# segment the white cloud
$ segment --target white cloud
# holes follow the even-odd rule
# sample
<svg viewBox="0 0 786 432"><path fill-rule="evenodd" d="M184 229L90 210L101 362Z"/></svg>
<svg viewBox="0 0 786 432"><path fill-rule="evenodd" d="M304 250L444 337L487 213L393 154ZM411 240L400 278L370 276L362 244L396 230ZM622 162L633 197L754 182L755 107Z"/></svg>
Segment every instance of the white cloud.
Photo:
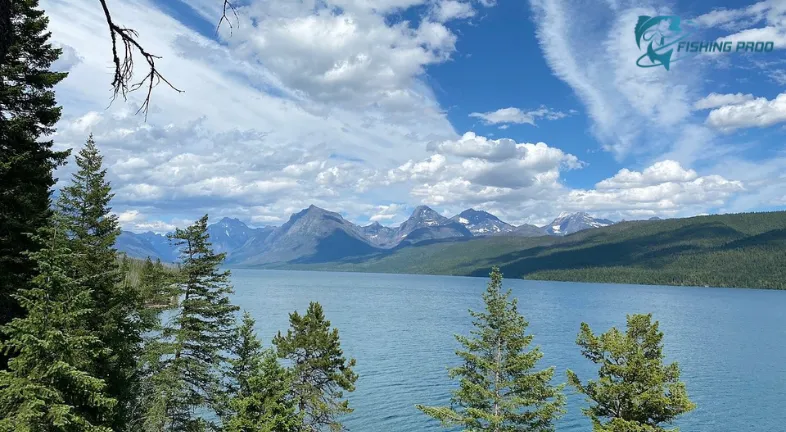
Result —
<svg viewBox="0 0 786 432"><path fill-rule="evenodd" d="M631 155L658 154L671 147L686 125L690 124L692 92L701 89L702 65L678 62L668 71L662 68L639 68L635 61L642 53L636 44L631 31L639 15L661 15L669 12L665 9L641 8L636 1L624 0L596 4L590 9L580 0L530 0L537 29L536 34L546 60L556 76L570 85L586 107L592 126L592 131L606 149L622 160Z"/></svg>
<svg viewBox="0 0 786 432"><path fill-rule="evenodd" d="M769 78L773 81L779 85L786 86L786 69L780 69L776 70L771 70L769 73Z"/></svg>
<svg viewBox="0 0 786 432"><path fill-rule="evenodd" d="M469 157L482 158L492 160L502 160L514 157L517 153L516 142L507 138L492 140L482 136L478 136L472 132L467 132L462 137L457 140L448 140L437 143L430 143L427 149L443 154L448 154L463 157Z"/></svg>
<svg viewBox="0 0 786 432"><path fill-rule="evenodd" d="M687 182L695 180L698 176L694 170L684 169L678 162L670 160L664 160L656 163L641 172L632 171L626 168L624 168L615 175L598 183L595 189L627 189L672 182Z"/></svg>
<svg viewBox="0 0 786 432"><path fill-rule="evenodd" d="M164 13L151 2L120 0L112 4L114 19L137 31L149 51L163 58L156 63L167 78L186 93L178 94L160 85L154 92L148 123L134 113L142 95L133 93L126 104L118 100L106 111L112 72L106 66L111 52L105 26L102 14L89 0L43 1L55 42L68 52L60 64L71 73L57 88L58 101L65 106L54 142L61 148L81 146L91 131L103 155L116 195L113 205L120 211L149 206L149 213L163 217L174 212L223 214L260 222L278 221L311 203L333 208L339 205L359 216L364 191L380 185L378 173L428 155L425 142L458 138L429 88L420 77L426 65L446 61L454 49L456 35L427 16L418 22L389 24L383 16L426 1L389 0L334 1L344 12L314 11L306 4L273 5L258 1L240 11L241 19L260 18L256 26L244 21L225 46L205 38ZM385 199L408 200L407 188L392 187ZM209 2L194 1L196 9L206 14L214 13ZM74 168L71 163L58 172L62 185Z"/></svg>
<svg viewBox="0 0 786 432"><path fill-rule="evenodd" d="M456 19L461 19L473 17L476 13L471 3L454 0L441 0L435 4L433 11L434 18L440 22L445 22Z"/></svg>
<svg viewBox="0 0 786 432"><path fill-rule="evenodd" d="M524 111L518 108L510 107L491 112L482 113L474 112L468 116L479 118L483 120L485 124L489 125L500 124L529 124L534 126L537 119L555 120L563 118L570 115L559 111L552 110L546 107L540 107L538 110Z"/></svg>
<svg viewBox="0 0 786 432"><path fill-rule="evenodd" d="M727 105L733 105L738 104L752 100L755 97L751 94L735 93L737 94L719 94L714 92L694 103L694 109L699 110L711 109Z"/></svg>
<svg viewBox="0 0 786 432"><path fill-rule="evenodd" d="M716 9L710 12L692 19L695 24L706 28L719 27L728 30L738 30L741 28L748 27L768 18L775 21L777 16L781 14L782 6L782 2L778 0L764 0L740 9Z"/></svg>
<svg viewBox="0 0 786 432"><path fill-rule="evenodd" d="M121 226L125 226L127 224L140 220L142 217L141 213L137 210L128 210L116 215L118 222Z"/></svg>
<svg viewBox="0 0 786 432"><path fill-rule="evenodd" d="M781 26L768 26L760 28L753 28L744 30L718 39L719 42L731 41L736 45L737 42L773 42L774 48L777 49L786 48L786 25Z"/></svg>
<svg viewBox="0 0 786 432"><path fill-rule="evenodd" d="M623 169L614 176L598 183L594 190L572 190L563 199L563 207L567 209L591 209L595 211L624 215L634 211L647 211L657 214L670 216L695 214L704 208L723 205L736 194L745 190L742 182L727 179L717 175L699 176L695 171L683 168L677 161L666 160L657 163L639 172Z"/></svg>
<svg viewBox="0 0 786 432"><path fill-rule="evenodd" d="M560 182L560 173L568 170L581 168L584 164L575 156L543 143L518 143L510 139L493 140L467 132L460 140L442 142L429 147L435 154L420 162L410 162L387 173L387 182L416 182L410 193L424 204L446 206L448 211L453 211L453 206L468 206L492 202L504 202L506 207L517 206L521 200L552 200L556 193L564 188Z"/></svg>
<svg viewBox="0 0 786 432"><path fill-rule="evenodd" d="M440 154L435 154L420 162L416 162L411 160L394 169L389 170L387 174L387 180L390 182L399 182L411 180L419 181L426 178L430 178L443 169L446 165L447 158Z"/></svg>
<svg viewBox="0 0 786 432"><path fill-rule="evenodd" d="M393 203L393 204L375 206L369 219L372 222L378 222L388 224L398 218L402 218L403 213L406 209L405 205Z"/></svg>
<svg viewBox="0 0 786 432"><path fill-rule="evenodd" d="M283 8L280 3L259 1L241 9L240 29L225 41L235 47L237 53L265 67L285 85L314 100L347 106L373 106L386 103L388 99L405 97L414 101L420 98L412 88L415 80L424 73L426 66L446 61L455 50L456 36L440 22L425 18L415 25L406 21L390 24L386 23L386 16L360 2L329 1L321 7L310 2L292 3ZM467 13L448 3L436 14L445 19L466 18ZM339 13L330 6L350 6Z"/></svg>
<svg viewBox="0 0 786 432"><path fill-rule="evenodd" d="M253 2L241 11L241 27L221 44L205 38L161 11L150 0L117 0L112 6L116 20L138 31L149 50L163 57L158 63L166 77L186 92L179 94L160 86L154 91L149 122L134 114L141 94L106 109L112 72L107 67L109 47L102 16L90 0L44 1L55 42L72 50L61 64L71 72L57 88L58 100L65 108L54 139L58 147L79 147L92 131L106 163L116 196L113 205L125 228L164 232L191 222L206 212L213 218L232 216L254 224L281 224L292 214L311 204L339 211L350 220L399 221L413 201L439 205L442 212L455 213L472 205L493 210L509 222L542 221L571 206L587 205L583 210L615 211L608 203L611 188L602 189L596 200L570 201L571 189L563 184L563 173L585 166L577 157L551 145L485 137L470 132L459 136L422 75L428 66L450 60L458 37L435 16L434 2L423 0L332 0L315 9L315 2ZM617 17L608 37L581 40L580 29L566 30L572 19L553 15L554 10L571 12L569 3L542 1L552 27L540 26L541 42L553 67L574 88L588 107L596 133L616 155L626 155L638 147L662 149L685 133L682 116L693 108L687 90L693 83L673 70L667 74L630 70L629 46L615 52L613 41L630 39L627 19L634 11ZM492 124L505 125L558 118L567 114L543 108L526 111L514 108L476 115ZM648 126L674 126L675 132L651 143ZM194 0L193 7L214 21L214 1ZM621 208L629 214L653 210L649 200L637 208L632 201ZM600 47L609 65L582 51L588 47ZM698 190L721 183L697 174ZM403 13L425 15L408 23L390 17ZM449 0L441 19L459 19L463 14L449 13ZM58 172L62 182L74 168L71 163ZM477 1L472 6L492 6L492 1ZM554 44L544 38L553 30ZM713 204L718 195L705 194ZM691 181L672 180L683 186ZM706 154L698 147L693 154Z"/></svg>
<svg viewBox="0 0 786 432"><path fill-rule="evenodd" d="M706 122L711 126L727 132L743 128L762 127L766 127L781 123L786 122L786 93L782 93L775 98L771 100L764 98L759 98L747 101L739 104L722 106L711 111L708 116Z"/></svg>

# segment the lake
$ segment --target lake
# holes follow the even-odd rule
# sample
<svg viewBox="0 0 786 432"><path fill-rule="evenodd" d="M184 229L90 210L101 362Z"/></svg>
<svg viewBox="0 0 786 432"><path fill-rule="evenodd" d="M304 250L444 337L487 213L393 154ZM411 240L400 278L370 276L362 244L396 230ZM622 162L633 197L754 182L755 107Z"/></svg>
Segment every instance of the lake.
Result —
<svg viewBox="0 0 786 432"><path fill-rule="evenodd" d="M699 406L676 423L683 432L734 432L783 430L786 420L786 292L744 289L702 288L542 282L506 279L504 284L519 301L519 308L530 323L528 331L534 335L534 342L545 353L540 366L556 366L555 381L565 382L565 369L573 369L583 381L596 376L594 365L582 357L575 341L581 322L587 322L597 334L615 326L624 329L626 313L651 313L660 321L668 361L679 361L690 398ZM472 325L467 309L483 309L481 296L488 279L440 276L278 271L233 269L234 302L257 318L258 335L268 347L275 333L288 328L288 313L295 310L304 312L310 301L320 301L332 325L339 328L345 355L357 358L357 390L348 396L354 412L343 420L346 426L353 432L407 432L444 430L435 422L414 408L414 404L446 404L455 385L447 376L447 368L457 364L455 333L468 334ZM586 403L568 388L568 412L558 424L558 431L590 431L592 425L579 411Z"/></svg>

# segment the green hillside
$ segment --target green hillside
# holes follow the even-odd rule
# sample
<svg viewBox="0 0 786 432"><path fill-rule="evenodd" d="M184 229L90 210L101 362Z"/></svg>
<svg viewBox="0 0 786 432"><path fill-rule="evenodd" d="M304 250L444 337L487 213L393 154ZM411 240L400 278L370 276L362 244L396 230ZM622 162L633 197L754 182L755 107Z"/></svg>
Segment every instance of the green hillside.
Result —
<svg viewBox="0 0 786 432"><path fill-rule="evenodd" d="M499 265L507 277L548 280L594 282L786 289L786 212L767 212L693 217L682 219L624 222L608 227L584 231L564 237L547 237L527 238L505 237L476 238L464 241L446 241L412 246L342 262L314 265L283 265L276 268L374 272L487 276L491 266Z"/></svg>

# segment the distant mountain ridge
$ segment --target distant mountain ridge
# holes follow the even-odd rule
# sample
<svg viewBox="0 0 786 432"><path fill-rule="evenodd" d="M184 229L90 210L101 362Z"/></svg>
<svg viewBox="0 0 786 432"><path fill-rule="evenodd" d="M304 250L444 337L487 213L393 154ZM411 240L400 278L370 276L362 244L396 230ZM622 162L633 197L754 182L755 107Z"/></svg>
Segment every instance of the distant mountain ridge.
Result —
<svg viewBox="0 0 786 432"><path fill-rule="evenodd" d="M610 225L612 221L591 218L587 213L562 214L550 224L543 227L525 224L518 227L507 223L488 212L471 208L449 218L426 206L417 206L408 219L396 227L384 226L376 222L366 226L359 226L343 218L340 214L311 205L307 208L291 215L290 219L279 227L252 228L240 220L226 217L207 227L215 252L227 254L226 265L243 266L261 266L277 263L307 264L328 262L379 253L428 241L447 241L490 236L534 237L550 235L561 236L587 229ZM133 257L140 258L149 257L167 262L175 262L179 255L163 235L150 232L138 234L124 230L118 239L117 249Z"/></svg>

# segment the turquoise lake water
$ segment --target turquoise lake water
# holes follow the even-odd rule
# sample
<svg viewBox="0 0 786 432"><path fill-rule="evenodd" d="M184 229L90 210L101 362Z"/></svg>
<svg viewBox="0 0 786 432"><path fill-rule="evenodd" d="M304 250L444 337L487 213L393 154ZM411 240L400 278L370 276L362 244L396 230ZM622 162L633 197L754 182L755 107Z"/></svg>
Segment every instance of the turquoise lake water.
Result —
<svg viewBox="0 0 786 432"><path fill-rule="evenodd" d="M581 322L587 322L597 334L614 326L624 328L627 313L653 313L660 322L668 361L679 361L690 397L699 407L675 423L684 432L707 432L786 431L786 291L540 282L506 279L504 283L519 300L519 308L530 323L529 331L545 355L540 366L556 366L555 382L564 382L566 368L576 371L582 380L596 377L593 365L582 357L575 341ZM483 309L481 296L488 279L438 276L278 271L233 269L234 301L257 318L258 336L268 345L276 332L287 328L289 311L304 312L310 301L320 301L331 324L339 328L345 354L357 359L358 389L348 397L355 411L343 421L352 432L403 432L445 430L414 408L414 404L446 404L455 385L447 376L447 368L457 364L455 333L468 334L472 325L467 309ZM585 403L582 397L568 390L568 412L558 424L558 432L591 431L591 424L580 412Z"/></svg>

